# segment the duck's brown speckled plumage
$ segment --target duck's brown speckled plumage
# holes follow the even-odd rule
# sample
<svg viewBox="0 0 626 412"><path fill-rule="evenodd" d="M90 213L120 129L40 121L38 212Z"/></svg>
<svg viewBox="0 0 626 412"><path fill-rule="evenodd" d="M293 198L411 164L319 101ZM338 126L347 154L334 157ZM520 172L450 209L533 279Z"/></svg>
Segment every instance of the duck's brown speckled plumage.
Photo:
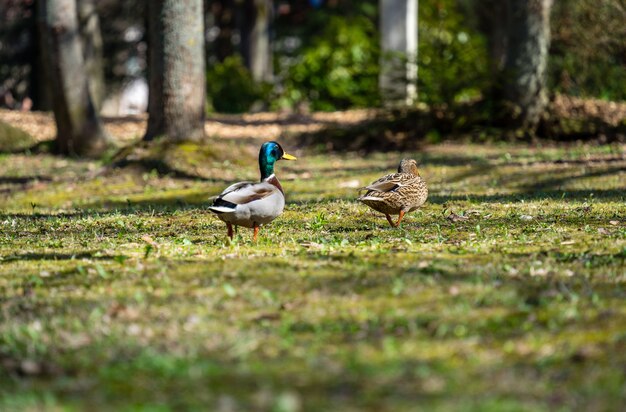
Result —
<svg viewBox="0 0 626 412"><path fill-rule="evenodd" d="M375 210L385 214L389 222L393 226L398 226L404 214L412 211L418 208L424 204L428 195L427 183L421 177L417 169L416 161L412 159L403 159L398 168L398 173L389 174L380 178L369 185L361 189L368 191L358 199L368 206ZM390 215L399 215L397 223L392 222Z"/></svg>

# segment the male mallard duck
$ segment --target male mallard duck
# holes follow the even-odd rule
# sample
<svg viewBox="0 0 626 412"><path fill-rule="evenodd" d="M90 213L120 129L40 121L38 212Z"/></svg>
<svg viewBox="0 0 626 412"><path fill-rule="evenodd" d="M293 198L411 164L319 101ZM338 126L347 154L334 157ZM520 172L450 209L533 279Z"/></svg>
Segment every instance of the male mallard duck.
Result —
<svg viewBox="0 0 626 412"><path fill-rule="evenodd" d="M217 198L209 209L227 224L228 236L232 241L233 235L233 225L246 227L255 229L253 239L256 241L260 225L271 222L283 212L285 202L284 193L281 185L274 173L274 164L279 159L296 160L295 156L287 154L278 143L271 141L262 144L259 154L259 164L261 179L260 183L248 182L238 182L226 188Z"/></svg>
<svg viewBox="0 0 626 412"><path fill-rule="evenodd" d="M428 190L425 180L420 177L417 167L416 161L412 159L402 159L398 168L398 173L389 174L380 178L369 185L358 190L367 190L364 196L359 197L360 201L375 210L384 213L389 223L393 227L398 227L406 212L410 212L418 208L424 204L428 195ZM396 223L393 222L390 215L398 213L399 217Z"/></svg>

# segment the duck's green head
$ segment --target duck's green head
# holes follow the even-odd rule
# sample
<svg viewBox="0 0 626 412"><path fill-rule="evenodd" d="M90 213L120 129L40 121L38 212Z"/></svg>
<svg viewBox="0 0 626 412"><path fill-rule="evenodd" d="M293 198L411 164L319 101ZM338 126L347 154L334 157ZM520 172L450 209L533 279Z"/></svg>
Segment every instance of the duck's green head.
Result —
<svg viewBox="0 0 626 412"><path fill-rule="evenodd" d="M265 142L261 147L259 154L259 164L262 180L270 176L274 173L274 166L275 162L281 159L290 160L296 160L296 157L286 153L278 143L273 141Z"/></svg>

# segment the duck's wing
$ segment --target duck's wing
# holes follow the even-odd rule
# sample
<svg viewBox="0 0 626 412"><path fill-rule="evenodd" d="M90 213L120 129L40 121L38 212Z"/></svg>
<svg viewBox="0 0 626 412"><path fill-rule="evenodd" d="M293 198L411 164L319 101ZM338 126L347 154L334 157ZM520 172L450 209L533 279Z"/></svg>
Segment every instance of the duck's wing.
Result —
<svg viewBox="0 0 626 412"><path fill-rule="evenodd" d="M266 182L255 183L251 182L240 182L232 185L225 189L217 198L214 202L212 208L220 208L220 211L226 211L222 209L229 209L234 210L238 205L242 205L265 198L269 196L277 191L276 187Z"/></svg>
<svg viewBox="0 0 626 412"><path fill-rule="evenodd" d="M409 186L416 183L421 177L405 173L395 173L384 176L377 180L373 182L369 185L362 188L359 190L364 190L376 192L391 192L396 190L402 187Z"/></svg>

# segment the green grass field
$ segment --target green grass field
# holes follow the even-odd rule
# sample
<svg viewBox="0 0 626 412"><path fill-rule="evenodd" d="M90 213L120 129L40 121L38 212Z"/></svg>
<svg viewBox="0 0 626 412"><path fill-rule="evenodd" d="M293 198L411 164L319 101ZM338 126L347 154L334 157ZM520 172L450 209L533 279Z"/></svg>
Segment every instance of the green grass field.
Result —
<svg viewBox="0 0 626 412"><path fill-rule="evenodd" d="M470 410L483 411L550 410L619 411L626 405L626 152L625 146L530 147L507 145L444 144L413 153L326 155L301 149L298 162L280 162L276 168L288 198L285 214L263 229L258 244L251 243L251 231L242 227L231 245L226 240L226 226L207 210L208 199L233 181L258 178L255 155L219 180L176 179L128 169L99 174L101 164L42 155L1 155L0 169L0 411L75 410L157 411L178 410L254 411L357 411ZM396 168L402 156L417 157L430 187L430 199L422 210L409 214L399 229L390 228L384 218L355 201L357 188ZM214 169L228 169L230 162L215 161Z"/></svg>

